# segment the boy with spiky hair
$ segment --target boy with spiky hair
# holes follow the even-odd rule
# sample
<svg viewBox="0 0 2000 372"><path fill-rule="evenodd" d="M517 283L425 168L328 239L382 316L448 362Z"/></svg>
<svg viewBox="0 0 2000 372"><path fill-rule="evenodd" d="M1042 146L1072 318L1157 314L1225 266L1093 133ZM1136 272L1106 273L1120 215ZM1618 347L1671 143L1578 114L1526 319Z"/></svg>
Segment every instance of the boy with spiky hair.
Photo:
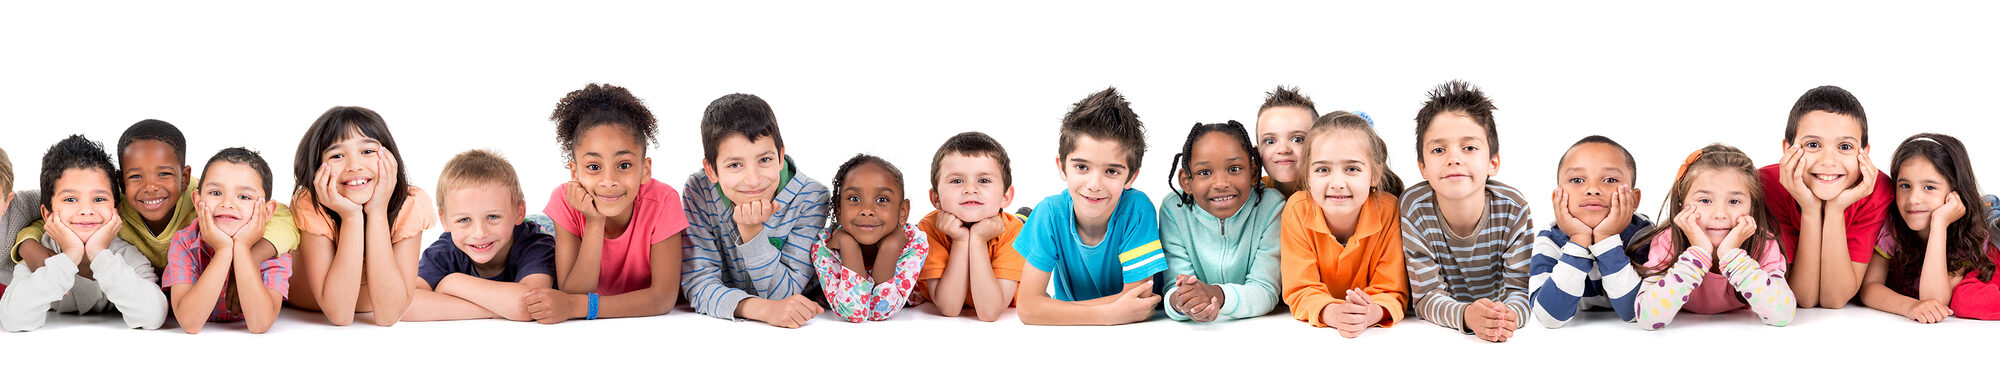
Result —
<svg viewBox="0 0 2000 372"><path fill-rule="evenodd" d="M1014 245L1030 265L1024 266L1018 295L1019 317L1027 325L1116 325L1148 320L1162 299L1154 291L1152 276L1167 269L1158 233L1157 214L1150 197L1132 187L1146 149L1144 126L1115 88L1104 89L1078 102L1062 121L1057 162L1068 191L1042 199L1023 227Z"/></svg>
<svg viewBox="0 0 2000 372"><path fill-rule="evenodd" d="M1529 268L1533 231L1528 201L1515 188L1488 178L1496 174L1500 163L1497 131L1492 112L1497 108L1477 86L1456 80L1435 87L1416 119L1418 163L1425 181L1408 189L1400 199L1405 258L1415 313L1427 321L1493 342L1506 342L1524 322L1529 312Z"/></svg>

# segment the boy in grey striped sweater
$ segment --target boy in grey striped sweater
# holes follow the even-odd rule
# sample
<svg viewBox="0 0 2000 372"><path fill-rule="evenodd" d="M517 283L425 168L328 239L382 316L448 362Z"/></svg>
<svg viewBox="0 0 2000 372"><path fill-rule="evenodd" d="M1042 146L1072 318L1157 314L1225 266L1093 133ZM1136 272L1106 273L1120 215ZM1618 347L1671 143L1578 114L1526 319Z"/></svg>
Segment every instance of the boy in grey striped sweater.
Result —
<svg viewBox="0 0 2000 372"><path fill-rule="evenodd" d="M775 116L768 103L756 96L738 93L717 98L706 110L701 126L705 154L703 171L690 176L682 191L689 225L683 249L682 270L682 291L697 312L721 319L750 319L785 328L798 328L825 310L807 295L816 289L808 248L818 237L825 224L829 197L827 186L797 172L795 163L786 154Z"/></svg>
<svg viewBox="0 0 2000 372"><path fill-rule="evenodd" d="M1528 273L1533 233L1528 201L1515 188L1488 179L1499 167L1497 132L1492 117L1493 105L1475 85L1453 80L1434 89L1418 115L1416 128L1419 165L1425 180L1406 191L1401 198L1403 244L1415 313L1427 321L1493 342L1505 342L1525 321L1529 310Z"/></svg>

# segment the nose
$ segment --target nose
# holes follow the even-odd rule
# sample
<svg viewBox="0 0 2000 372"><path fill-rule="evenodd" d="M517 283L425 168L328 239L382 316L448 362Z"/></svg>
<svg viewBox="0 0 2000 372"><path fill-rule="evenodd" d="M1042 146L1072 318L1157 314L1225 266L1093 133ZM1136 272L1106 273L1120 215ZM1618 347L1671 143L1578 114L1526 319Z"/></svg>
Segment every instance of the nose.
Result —
<svg viewBox="0 0 2000 372"><path fill-rule="evenodd" d="M1586 182L1586 188L1584 191L1585 195L1595 196L1603 194L1602 190L1605 186L1600 183L1596 183Z"/></svg>
<svg viewBox="0 0 2000 372"><path fill-rule="evenodd" d="M868 217L872 217L876 215L876 213L873 208L862 208L857 211L858 216Z"/></svg>

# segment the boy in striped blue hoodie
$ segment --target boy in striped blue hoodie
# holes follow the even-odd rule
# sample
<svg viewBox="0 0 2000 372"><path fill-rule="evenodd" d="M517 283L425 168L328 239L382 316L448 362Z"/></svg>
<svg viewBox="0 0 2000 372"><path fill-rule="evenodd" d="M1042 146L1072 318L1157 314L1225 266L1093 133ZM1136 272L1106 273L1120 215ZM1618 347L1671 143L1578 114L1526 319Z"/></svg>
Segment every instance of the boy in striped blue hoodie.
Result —
<svg viewBox="0 0 2000 372"><path fill-rule="evenodd" d="M788 157L771 107L758 96L738 93L722 96L707 106L701 125L704 152L703 171L690 176L682 191L689 225L683 251L681 287L696 312L723 319L750 319L785 328L798 328L824 310L805 294L815 289L809 248L819 236L827 219L828 188L796 171L795 163Z"/></svg>
<svg viewBox="0 0 2000 372"><path fill-rule="evenodd" d="M1551 195L1555 220L1554 225L1536 235L1530 266L1530 296L1534 317L1547 328L1561 328L1583 309L1612 309L1622 321L1630 322L1634 317L1634 295L1643 279L1637 274L1626 251L1626 245L1634 236L1652 225L1646 217L1635 213L1641 194L1635 187L1636 161L1623 146L1606 137L1593 135L1574 143L1561 158L1557 172L1558 187Z"/></svg>

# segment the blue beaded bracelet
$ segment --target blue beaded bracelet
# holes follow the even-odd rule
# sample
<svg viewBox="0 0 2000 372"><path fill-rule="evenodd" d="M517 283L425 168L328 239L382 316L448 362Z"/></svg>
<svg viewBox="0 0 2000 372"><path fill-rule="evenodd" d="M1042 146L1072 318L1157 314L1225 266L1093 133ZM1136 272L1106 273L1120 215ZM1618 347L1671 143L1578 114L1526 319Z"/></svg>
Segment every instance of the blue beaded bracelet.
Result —
<svg viewBox="0 0 2000 372"><path fill-rule="evenodd" d="M588 306L587 320L593 320L598 317L599 305L599 294L593 292L588 294L589 301Z"/></svg>

